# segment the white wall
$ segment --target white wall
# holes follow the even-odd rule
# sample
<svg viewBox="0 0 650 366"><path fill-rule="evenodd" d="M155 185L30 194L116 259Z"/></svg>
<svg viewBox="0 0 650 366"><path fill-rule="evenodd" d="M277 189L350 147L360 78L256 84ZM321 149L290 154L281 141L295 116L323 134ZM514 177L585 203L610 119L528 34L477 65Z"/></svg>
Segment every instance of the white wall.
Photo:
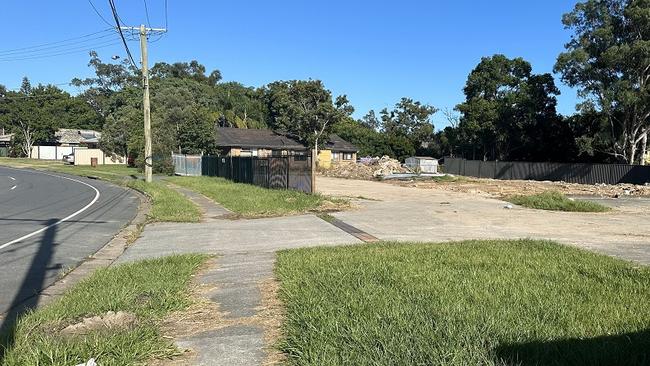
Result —
<svg viewBox="0 0 650 366"><path fill-rule="evenodd" d="M98 165L125 165L127 161L126 157L116 156L118 155L105 154L102 150L98 149L80 149L75 151L75 165L91 165L91 158L97 158Z"/></svg>
<svg viewBox="0 0 650 366"><path fill-rule="evenodd" d="M81 149L86 149L83 147L57 146L32 146L31 159L50 160L62 160L63 155L71 154L74 150Z"/></svg>

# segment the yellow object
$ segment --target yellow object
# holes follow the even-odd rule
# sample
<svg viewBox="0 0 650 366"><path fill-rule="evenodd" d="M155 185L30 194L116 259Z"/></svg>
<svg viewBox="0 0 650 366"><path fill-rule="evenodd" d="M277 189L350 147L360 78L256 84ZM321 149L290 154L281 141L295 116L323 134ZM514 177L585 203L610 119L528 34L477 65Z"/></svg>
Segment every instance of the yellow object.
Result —
<svg viewBox="0 0 650 366"><path fill-rule="evenodd" d="M318 158L317 163L319 168L329 169L331 167L332 159L332 154L331 150L320 150L318 156Z"/></svg>

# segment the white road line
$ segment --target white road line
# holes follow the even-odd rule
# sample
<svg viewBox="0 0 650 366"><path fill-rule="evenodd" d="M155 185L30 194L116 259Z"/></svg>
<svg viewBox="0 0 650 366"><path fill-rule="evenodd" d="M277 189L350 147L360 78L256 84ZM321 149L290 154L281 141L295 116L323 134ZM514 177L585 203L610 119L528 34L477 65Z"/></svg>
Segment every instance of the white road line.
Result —
<svg viewBox="0 0 650 366"><path fill-rule="evenodd" d="M11 241L4 244L0 245L0 250L5 248L11 245L22 241L30 238L48 229L56 226L71 219L85 211L89 208L96 203L100 196L100 192L93 186L89 184L79 180L67 177L46 173L38 171L34 171L34 173L38 173L50 176L68 180L78 183L82 184L91 188L95 191L95 197L85 206L79 210L64 218L50 225ZM14 169L10 168L2 167L8 169Z"/></svg>
<svg viewBox="0 0 650 366"><path fill-rule="evenodd" d="M14 181L17 180L13 177L9 176L10 179Z"/></svg>
<svg viewBox="0 0 650 366"><path fill-rule="evenodd" d="M10 190L14 190L17 186L15 185L11 187Z"/></svg>

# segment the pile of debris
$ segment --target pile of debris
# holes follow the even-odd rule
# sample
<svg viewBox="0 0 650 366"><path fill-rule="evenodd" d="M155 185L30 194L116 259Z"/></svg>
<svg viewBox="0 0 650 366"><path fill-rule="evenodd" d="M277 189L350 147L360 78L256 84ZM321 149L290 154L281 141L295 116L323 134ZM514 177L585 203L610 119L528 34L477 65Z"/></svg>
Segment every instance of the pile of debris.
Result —
<svg viewBox="0 0 650 366"><path fill-rule="evenodd" d="M380 178L392 174L410 172L407 168L403 167L399 161L388 156L382 156L381 158L377 157L369 157L363 158L357 163L341 163L335 164L329 169L322 171L322 175L326 176L353 179L371 180L376 178Z"/></svg>
<svg viewBox="0 0 650 366"><path fill-rule="evenodd" d="M396 181L391 183L403 186L434 189L442 189L450 191L476 194L495 198L517 195L525 195L536 194L548 191L558 191L564 194L577 196L584 195L600 197L620 198L628 196L640 197L645 196L650 196L650 185L616 184L618 185L599 184L591 185L563 182L537 181L509 180L498 180L481 178L457 177L458 178L444 181L428 181L424 180Z"/></svg>

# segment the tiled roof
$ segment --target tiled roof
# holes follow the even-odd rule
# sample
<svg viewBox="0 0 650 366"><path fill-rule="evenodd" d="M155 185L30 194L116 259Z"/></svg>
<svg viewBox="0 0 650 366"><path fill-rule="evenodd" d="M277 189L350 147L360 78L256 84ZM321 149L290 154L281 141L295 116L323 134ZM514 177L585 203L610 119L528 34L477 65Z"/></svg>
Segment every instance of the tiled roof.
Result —
<svg viewBox="0 0 650 366"><path fill-rule="evenodd" d="M57 141L62 144L69 144L92 143L97 143L101 137L101 133L93 130L66 129L60 129L55 132L55 137Z"/></svg>
<svg viewBox="0 0 650 366"><path fill-rule="evenodd" d="M14 134L13 133L11 134L0 134L0 142L11 142L13 138Z"/></svg>
<svg viewBox="0 0 650 366"><path fill-rule="evenodd" d="M217 146L222 147L260 148L303 150L307 148L304 145L296 140L289 137L285 134L266 129L244 129L224 127L216 127L216 138Z"/></svg>
<svg viewBox="0 0 650 366"><path fill-rule="evenodd" d="M330 134L329 138L324 147L324 149L331 150L335 152L358 152L359 149L354 145L335 134Z"/></svg>
<svg viewBox="0 0 650 366"><path fill-rule="evenodd" d="M225 127L217 127L216 130L217 135L216 140L219 147L263 148L274 149L280 149L303 150L307 148L305 145L283 133L267 129L244 129ZM323 148L339 152L357 152L358 148L337 135L332 134Z"/></svg>

